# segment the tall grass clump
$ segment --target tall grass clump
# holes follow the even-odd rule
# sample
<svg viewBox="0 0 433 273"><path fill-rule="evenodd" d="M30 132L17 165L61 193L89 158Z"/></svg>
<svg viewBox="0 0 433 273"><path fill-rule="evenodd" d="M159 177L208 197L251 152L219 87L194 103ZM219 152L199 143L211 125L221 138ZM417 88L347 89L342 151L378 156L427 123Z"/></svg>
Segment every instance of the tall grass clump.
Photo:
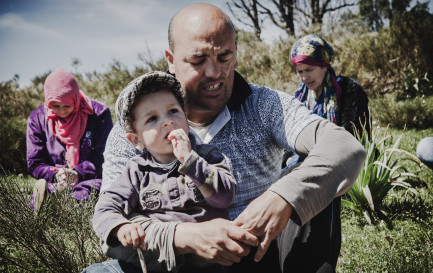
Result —
<svg viewBox="0 0 433 273"><path fill-rule="evenodd" d="M96 262L100 262L106 259L99 246L97 238L92 229L91 224L95 195L91 197L90 201L78 203L74 198L69 197L67 191L62 192L48 198L37 216L30 209L29 205L33 183L21 175L2 175L0 183L0 272L79 272L88 265Z"/></svg>
<svg viewBox="0 0 433 273"><path fill-rule="evenodd" d="M403 134L400 135L393 144L392 136L388 133L387 128L373 127L370 138L365 130L361 135L356 132L357 137L367 152L367 156L362 169L356 181L352 187L347 193L348 199L344 199L342 203L359 214L363 214L369 224L376 222L377 219L387 220L386 214L381 207L386 196L396 187L400 187L417 195L417 191L408 183L406 179L416 177L416 174L408 170L404 161L412 161L419 165L417 158L409 152L399 148L399 144ZM395 156L395 153L400 153L405 155L403 158Z"/></svg>

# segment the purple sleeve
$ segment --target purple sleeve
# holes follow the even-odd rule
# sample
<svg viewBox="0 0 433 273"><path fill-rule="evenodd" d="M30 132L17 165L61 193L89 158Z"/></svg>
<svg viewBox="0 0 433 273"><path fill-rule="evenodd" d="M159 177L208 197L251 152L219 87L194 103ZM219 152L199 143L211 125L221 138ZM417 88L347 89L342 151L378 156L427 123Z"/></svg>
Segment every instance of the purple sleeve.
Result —
<svg viewBox="0 0 433 273"><path fill-rule="evenodd" d="M43 106L41 106L32 112L28 119L26 137L26 152L27 168L30 175L37 179L44 179L49 182L52 181L56 171L52 170L54 163L47 149L46 145L47 139L45 130L47 130Z"/></svg>
<svg viewBox="0 0 433 273"><path fill-rule="evenodd" d="M102 165L104 160L103 155L107 138L113 126L110 110L104 105L96 101L92 101L94 109L94 114L88 116L88 123L86 127L85 135L83 136L80 151L80 164L73 168L79 173L81 181L98 178L102 178ZM84 142L89 141L86 137L87 132L90 132L91 136L91 143L89 144Z"/></svg>
<svg viewBox="0 0 433 273"><path fill-rule="evenodd" d="M197 145L197 152L193 150L190 156L179 169L180 172L190 177L203 195L207 203L212 206L218 208L227 208L233 200L235 195L235 186L236 182L234 177L231 172L228 161L218 149L210 145Z"/></svg>
<svg viewBox="0 0 433 273"><path fill-rule="evenodd" d="M100 195L97 204L96 202L93 218L93 227L97 235L110 246L115 246L120 243L109 236L114 228L121 224L130 222L126 217L132 212L139 202L139 194L140 176L138 171L137 173L138 168L134 162L130 160L122 173L111 187Z"/></svg>

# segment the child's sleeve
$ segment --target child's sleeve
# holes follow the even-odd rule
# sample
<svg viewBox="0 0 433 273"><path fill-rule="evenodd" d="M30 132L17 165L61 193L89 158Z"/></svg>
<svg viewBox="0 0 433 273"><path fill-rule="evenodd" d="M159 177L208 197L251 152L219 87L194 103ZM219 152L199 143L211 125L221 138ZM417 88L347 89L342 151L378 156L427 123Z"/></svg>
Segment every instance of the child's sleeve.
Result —
<svg viewBox="0 0 433 273"><path fill-rule="evenodd" d="M197 151L192 150L191 154L185 162L179 169L179 172L186 175L191 178L204 197L207 203L212 206L219 208L226 208L230 205L234 198L236 181L231 171L229 160L215 147L210 145L198 145Z"/></svg>
<svg viewBox="0 0 433 273"><path fill-rule="evenodd" d="M118 178L116 182L111 185L111 187L101 194L95 206L95 209L93 217L93 228L100 239L102 244L104 243L113 248L121 243L116 238L110 236L112 231L119 225L127 223L132 223L127 218L137 206L139 201L138 187L139 183L139 177L134 174L134 168L130 167L136 163L129 161L124 171Z"/></svg>

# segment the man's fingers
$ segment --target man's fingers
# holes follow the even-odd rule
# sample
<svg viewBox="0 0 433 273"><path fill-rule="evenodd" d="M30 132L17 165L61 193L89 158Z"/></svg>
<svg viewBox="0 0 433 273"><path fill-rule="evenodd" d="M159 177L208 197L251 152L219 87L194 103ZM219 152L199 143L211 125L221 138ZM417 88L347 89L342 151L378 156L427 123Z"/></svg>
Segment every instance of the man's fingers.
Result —
<svg viewBox="0 0 433 273"><path fill-rule="evenodd" d="M260 243L257 237L241 228L236 226L233 226L227 230L228 234L229 237L233 239L249 246L256 246Z"/></svg>
<svg viewBox="0 0 433 273"><path fill-rule="evenodd" d="M272 240L267 233L264 238L260 243L254 256L254 260L255 262L259 262L264 256L265 255Z"/></svg>

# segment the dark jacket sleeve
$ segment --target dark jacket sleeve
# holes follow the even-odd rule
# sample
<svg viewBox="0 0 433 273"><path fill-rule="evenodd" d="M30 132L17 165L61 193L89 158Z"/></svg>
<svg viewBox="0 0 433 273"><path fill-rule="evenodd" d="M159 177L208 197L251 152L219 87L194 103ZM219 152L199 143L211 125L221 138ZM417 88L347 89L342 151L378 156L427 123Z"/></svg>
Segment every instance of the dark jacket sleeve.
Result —
<svg viewBox="0 0 433 273"><path fill-rule="evenodd" d="M80 181L98 178L102 178L102 166L104 159L103 154L108 135L113 126L110 109L101 103L92 100L92 104L94 108L94 114L89 115L86 131L91 131L91 151L85 155L82 147L80 150L80 164L73 168L79 173ZM83 135L81 142L86 141Z"/></svg>
<svg viewBox="0 0 433 273"><path fill-rule="evenodd" d="M370 136L370 118L368 106L368 100L367 96L362 87L358 82L350 78L346 77L340 77L341 79L340 85L342 89L341 121L339 125L343 127L353 135L355 135L354 125L359 134L363 132L363 125Z"/></svg>
<svg viewBox="0 0 433 273"><path fill-rule="evenodd" d="M27 122L26 141L26 151L27 169L31 176L37 179L44 179L47 181L52 181L56 172L53 168L54 167L54 163L47 149L46 144L47 140L45 132L45 121L44 108L45 107L41 106L33 111L29 117Z"/></svg>

